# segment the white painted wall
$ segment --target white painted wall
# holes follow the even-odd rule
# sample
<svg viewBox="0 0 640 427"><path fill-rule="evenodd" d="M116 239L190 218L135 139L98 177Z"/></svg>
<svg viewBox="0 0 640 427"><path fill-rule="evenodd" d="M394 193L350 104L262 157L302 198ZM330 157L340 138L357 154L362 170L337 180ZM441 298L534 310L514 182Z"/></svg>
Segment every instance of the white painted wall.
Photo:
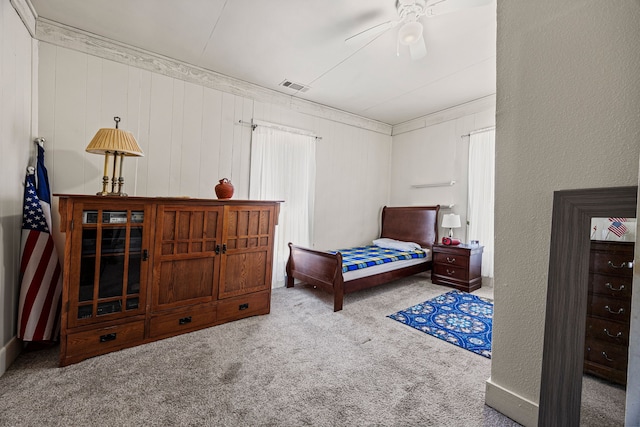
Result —
<svg viewBox="0 0 640 427"><path fill-rule="evenodd" d="M546 1L526 1L498 0L497 62L495 262L494 294L495 300L494 334L491 377L487 384L486 402L526 426L537 425L537 404L539 400L553 191L566 189L636 185L638 181L638 161L640 153L640 30L640 1L615 2L604 7L596 0Z"/></svg>
<svg viewBox="0 0 640 427"><path fill-rule="evenodd" d="M391 173L390 204L395 206L414 205L441 205L440 219L446 213L460 214L462 227L454 230L454 237L466 241L466 222L468 198L468 174L469 132L493 126L495 125L495 97L492 96L414 120L394 127ZM441 183L455 181L455 185L449 186L418 188L411 188L412 185ZM448 235L448 229L439 228L439 236Z"/></svg>
<svg viewBox="0 0 640 427"><path fill-rule="evenodd" d="M35 101L36 92L32 85L32 65L37 63L37 48L25 26L9 1L1 1L0 6L0 183L0 273L0 376L17 356L21 348L16 338L16 323L19 288L19 258L23 202L24 181L26 170L31 155L35 154L35 146L32 142L34 136L32 132L32 106Z"/></svg>
<svg viewBox="0 0 640 427"><path fill-rule="evenodd" d="M40 80L40 135L48 139L51 161L50 176L53 193L93 194L101 188L103 157L85 152L85 147L100 127L114 127L113 116L121 116L120 128L133 132L144 152L144 158L125 158L125 190L129 195L148 196L182 196L215 198L214 185L223 177L229 178L236 188L234 198L243 199L248 197L251 128L238 122L249 122L252 118L312 131L322 138L317 145L316 208L314 226L314 246L320 248L361 244L378 237L380 208L387 203L389 191L391 136L284 107L279 103L255 100L85 53L41 41L39 74Z"/></svg>

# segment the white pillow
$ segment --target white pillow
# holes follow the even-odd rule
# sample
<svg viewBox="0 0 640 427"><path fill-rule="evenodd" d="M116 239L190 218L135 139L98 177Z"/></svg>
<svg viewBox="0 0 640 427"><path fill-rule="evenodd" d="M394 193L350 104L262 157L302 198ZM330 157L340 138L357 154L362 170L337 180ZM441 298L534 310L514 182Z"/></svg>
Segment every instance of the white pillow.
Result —
<svg viewBox="0 0 640 427"><path fill-rule="evenodd" d="M376 246L387 249L393 249L403 251L413 251L417 249L421 249L421 246L419 244L412 242L408 242L387 238L374 239L372 243Z"/></svg>

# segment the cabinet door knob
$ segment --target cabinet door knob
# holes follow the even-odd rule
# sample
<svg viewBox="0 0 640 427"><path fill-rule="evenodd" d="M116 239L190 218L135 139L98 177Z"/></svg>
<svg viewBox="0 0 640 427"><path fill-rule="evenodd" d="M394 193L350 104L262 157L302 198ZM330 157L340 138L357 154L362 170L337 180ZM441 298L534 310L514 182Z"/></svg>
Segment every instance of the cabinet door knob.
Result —
<svg viewBox="0 0 640 427"><path fill-rule="evenodd" d="M216 254L220 254L220 246L219 244L215 246L215 252Z"/></svg>
<svg viewBox="0 0 640 427"><path fill-rule="evenodd" d="M147 261L149 257L148 250L146 249L144 249L142 255L142 261Z"/></svg>

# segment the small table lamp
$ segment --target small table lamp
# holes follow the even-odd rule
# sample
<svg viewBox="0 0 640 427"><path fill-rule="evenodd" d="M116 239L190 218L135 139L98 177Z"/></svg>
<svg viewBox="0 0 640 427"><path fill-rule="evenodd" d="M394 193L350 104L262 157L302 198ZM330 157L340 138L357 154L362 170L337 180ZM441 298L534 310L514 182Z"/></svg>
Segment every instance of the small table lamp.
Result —
<svg viewBox="0 0 640 427"><path fill-rule="evenodd" d="M124 156L144 156L144 155L135 138L131 132L118 129L119 117L113 117L116 124L116 128L103 128L98 131L86 148L87 152L98 154L104 154L105 158L104 165L104 173L102 183L102 191L95 194L100 195L128 196L123 192L124 180L122 173ZM109 170L109 155L113 153L113 161L111 183L111 192L107 191L107 187L109 183L108 168Z"/></svg>
<svg viewBox="0 0 640 427"><path fill-rule="evenodd" d="M456 214L446 214L444 215L443 216L442 223L442 227L445 228L449 228L449 237L452 238L453 236L453 228L457 228L461 227L461 225L460 216Z"/></svg>

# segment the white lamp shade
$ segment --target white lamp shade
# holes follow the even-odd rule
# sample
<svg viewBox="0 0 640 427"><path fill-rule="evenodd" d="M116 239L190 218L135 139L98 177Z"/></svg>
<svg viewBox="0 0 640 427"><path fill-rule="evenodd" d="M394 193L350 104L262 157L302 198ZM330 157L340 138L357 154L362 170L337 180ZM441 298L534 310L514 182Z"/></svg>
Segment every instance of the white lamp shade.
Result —
<svg viewBox="0 0 640 427"><path fill-rule="evenodd" d="M443 215L442 223L442 227L445 228L457 228L461 227L461 225L460 216L456 214L447 214Z"/></svg>

